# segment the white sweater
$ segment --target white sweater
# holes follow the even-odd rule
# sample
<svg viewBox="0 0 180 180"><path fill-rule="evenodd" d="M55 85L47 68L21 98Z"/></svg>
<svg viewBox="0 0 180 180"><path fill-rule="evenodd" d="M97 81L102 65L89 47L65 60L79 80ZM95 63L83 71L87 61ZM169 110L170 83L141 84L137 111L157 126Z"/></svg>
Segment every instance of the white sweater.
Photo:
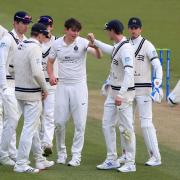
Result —
<svg viewBox="0 0 180 180"><path fill-rule="evenodd" d="M14 60L15 80L15 90L16 98L20 100L24 100L31 101L41 100L42 91L47 91L46 83L44 74L42 70L42 53L40 44L36 39L32 38L29 39L19 44L18 47L17 51L15 53Z"/></svg>

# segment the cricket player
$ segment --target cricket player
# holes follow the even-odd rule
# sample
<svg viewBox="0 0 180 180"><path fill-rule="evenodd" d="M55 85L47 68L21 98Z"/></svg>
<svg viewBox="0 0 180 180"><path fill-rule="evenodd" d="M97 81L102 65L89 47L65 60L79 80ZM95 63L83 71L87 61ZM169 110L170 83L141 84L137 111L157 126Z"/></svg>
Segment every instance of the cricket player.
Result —
<svg viewBox="0 0 180 180"><path fill-rule="evenodd" d="M48 93L44 74L42 70L42 54L40 42L41 44L49 33L45 26L41 23L37 23L32 26L31 33L31 38L20 43L14 57L15 86L15 94L22 111L24 118L24 123L20 138L18 149L17 159L16 163L14 167L14 171L19 172L38 173L40 169L45 169L54 165L54 161L47 161L45 157L42 156L41 141L40 143L39 133L40 117L42 110L42 99L46 98ZM32 168L29 164L29 155L31 148L35 159L35 164L36 168Z"/></svg>
<svg viewBox="0 0 180 180"><path fill-rule="evenodd" d="M160 88L162 81L163 74L162 71L162 67L159 60L158 55L154 46L152 43L141 36L142 28L142 23L140 19L136 17L129 18L128 26L128 30L130 35L130 39L129 41L133 47L135 51L135 75L134 73L135 79L135 93L136 91L134 102L134 112L138 107L140 121L141 123L141 127L144 139L149 155L149 160L144 164L150 166L157 166L161 165L161 156L159 151L157 137L155 128L152 121L152 100L150 96L152 91L151 74L151 65L155 69L156 77L153 83L156 88ZM122 164L125 160L125 154L119 159Z"/></svg>
<svg viewBox="0 0 180 180"><path fill-rule="evenodd" d="M1 138L3 126L3 112L2 97L2 88L0 88L0 145L1 143ZM2 38L2 37L8 32L4 27L0 25L0 42ZM1 52L0 55L0 61L2 59L1 56Z"/></svg>
<svg viewBox="0 0 180 180"><path fill-rule="evenodd" d="M72 115L74 123L75 128L73 142L71 150L72 154L72 159L68 163L69 166L79 166L81 161L81 154L84 142L84 137L86 121L87 117L88 99L87 81L86 68L86 56L87 52L88 52L98 58L102 55L100 49L95 47L96 48L89 47L89 41L79 36L80 31L82 27L80 22L73 18L69 18L71 19L66 20L64 25L65 27L65 35L59 38L53 42L50 52L48 63L48 72L50 80L51 85L57 85L56 93L55 97L55 131L56 135L58 156L57 163L66 164L67 155L65 143L65 130L66 124L71 114ZM58 62L58 83L56 77L53 72L53 65L56 58Z"/></svg>
<svg viewBox="0 0 180 180"><path fill-rule="evenodd" d="M19 11L15 13L13 25L14 29L3 37L1 41L0 48L1 59L0 64L0 88L2 91L2 96L4 111L4 122L2 136L2 141L0 147L0 163L6 165L12 165L12 167L15 163L16 157L16 133L15 133L18 122L20 115L17 102L14 91L15 91L15 84L14 79L10 74L10 72L13 68L12 61L13 63L14 53L19 43L26 39L25 35L23 34L27 32L29 24L30 23L32 18L28 14L28 13L23 11Z"/></svg>
<svg viewBox="0 0 180 180"><path fill-rule="evenodd" d="M44 73L46 80L46 84L48 88L48 94L47 98L43 101L43 111L41 117L41 122L40 135L42 147L45 156L50 156L48 155L52 154L53 139L54 135L54 112L55 94L56 86L51 86L49 82L49 77L47 71L47 63L48 57L51 47L52 44L57 37L53 36L51 33L53 29L53 19L51 16L45 15L40 17L38 21L38 22L44 24L49 32L49 33L45 40L42 44L42 65ZM56 78L58 77L58 68L57 61L55 61L53 68L54 69L54 73Z"/></svg>
<svg viewBox="0 0 180 180"><path fill-rule="evenodd" d="M135 136L133 124L133 101L135 93L134 80L134 51L132 47L123 34L124 25L118 20L111 20L105 25L105 29L109 38L115 42L115 46L108 45L97 40L91 32L88 36L92 43L106 53L111 54L111 64L109 80L110 88L104 106L103 122L102 123L103 131L106 143L107 152L107 156L104 162L96 167L98 169L105 169L103 170L112 169L116 169L121 172L132 172L136 171L135 158ZM121 142L124 152L126 160L124 165L120 167L119 162L117 158L116 141L116 129L117 122L119 126L121 138Z"/></svg>
<svg viewBox="0 0 180 180"><path fill-rule="evenodd" d="M176 85L175 87L169 95L167 99L168 99L168 105L173 106L174 106L180 103L180 80L179 80Z"/></svg>

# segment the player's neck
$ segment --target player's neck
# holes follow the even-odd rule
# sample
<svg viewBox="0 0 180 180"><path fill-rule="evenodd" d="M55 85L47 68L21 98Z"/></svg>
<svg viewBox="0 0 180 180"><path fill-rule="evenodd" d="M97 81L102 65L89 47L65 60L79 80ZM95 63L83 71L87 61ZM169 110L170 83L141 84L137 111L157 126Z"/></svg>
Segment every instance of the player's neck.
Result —
<svg viewBox="0 0 180 180"><path fill-rule="evenodd" d="M124 36L121 34L122 35L117 35L114 37L114 41L117 43L118 43L122 40Z"/></svg>
<svg viewBox="0 0 180 180"><path fill-rule="evenodd" d="M64 38L64 42L68 45L72 44L75 40L73 37L73 39L65 35Z"/></svg>
<svg viewBox="0 0 180 180"><path fill-rule="evenodd" d="M134 40L140 37L142 35L138 35L136 36L132 36L131 39Z"/></svg>
<svg viewBox="0 0 180 180"><path fill-rule="evenodd" d="M15 29L14 29L19 39L22 40L24 39L24 34L23 34L17 31L19 30Z"/></svg>

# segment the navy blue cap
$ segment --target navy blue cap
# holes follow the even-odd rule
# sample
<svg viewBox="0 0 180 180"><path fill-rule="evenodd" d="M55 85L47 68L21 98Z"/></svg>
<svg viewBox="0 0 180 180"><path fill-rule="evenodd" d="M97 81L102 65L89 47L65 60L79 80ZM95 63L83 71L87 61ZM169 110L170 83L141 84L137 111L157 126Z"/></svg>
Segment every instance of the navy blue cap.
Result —
<svg viewBox="0 0 180 180"><path fill-rule="evenodd" d="M14 21L21 22L25 24L28 24L32 22L32 17L30 16L29 15L27 12L23 11L19 11L15 13L14 17Z"/></svg>
<svg viewBox="0 0 180 180"><path fill-rule="evenodd" d="M133 28L133 27L137 28L141 28L142 26L141 20L137 17L133 17L129 19L128 24L128 28Z"/></svg>
<svg viewBox="0 0 180 180"><path fill-rule="evenodd" d="M114 19L116 20L112 20L105 24L104 30L114 30L117 34L122 33L123 33L124 27L122 23L123 22L119 22L121 21Z"/></svg>
<svg viewBox="0 0 180 180"><path fill-rule="evenodd" d="M34 33L42 34L46 36L48 36L49 32L44 24L40 23L37 23L33 25L31 29L31 32L36 32Z"/></svg>
<svg viewBox="0 0 180 180"><path fill-rule="evenodd" d="M39 21L38 19L38 23L41 23L47 26L48 25L52 25L53 23L53 18L51 16L45 15L44 16L40 16Z"/></svg>

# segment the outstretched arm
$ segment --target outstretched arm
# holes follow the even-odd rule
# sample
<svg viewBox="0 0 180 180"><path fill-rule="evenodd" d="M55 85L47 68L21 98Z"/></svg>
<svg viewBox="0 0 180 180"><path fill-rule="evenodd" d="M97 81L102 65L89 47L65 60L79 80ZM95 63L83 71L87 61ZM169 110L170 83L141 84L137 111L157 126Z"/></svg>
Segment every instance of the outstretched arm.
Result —
<svg viewBox="0 0 180 180"><path fill-rule="evenodd" d="M88 36L87 37L89 41L90 41L92 45L96 45L95 46L100 48L103 52L108 54L111 55L113 50L113 46L107 44L95 39L95 37L93 33L88 33Z"/></svg>

